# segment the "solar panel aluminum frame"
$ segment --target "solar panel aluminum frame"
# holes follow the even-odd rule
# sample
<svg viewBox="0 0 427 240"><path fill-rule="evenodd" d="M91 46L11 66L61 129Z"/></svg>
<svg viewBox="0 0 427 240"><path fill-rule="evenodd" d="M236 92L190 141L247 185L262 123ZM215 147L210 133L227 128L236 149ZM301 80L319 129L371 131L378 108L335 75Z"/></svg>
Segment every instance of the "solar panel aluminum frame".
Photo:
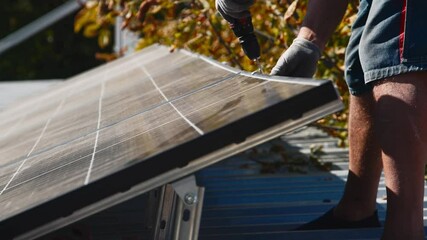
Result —
<svg viewBox="0 0 427 240"><path fill-rule="evenodd" d="M343 105L331 81L288 78L253 74L246 72L239 72L232 68L223 65L210 59L181 50L185 53L196 57L234 73L254 78L296 84L313 85L312 89L248 116L223 127L142 161L137 162L131 166L61 196L53 200L37 206L3 221L0 226L0 231L5 239L28 239L35 238L139 195L155 188L174 181L193 173L198 170L213 164L228 157L303 126L322 117L342 109ZM296 111L289 112L289 108ZM162 164L166 160L168 164Z"/></svg>

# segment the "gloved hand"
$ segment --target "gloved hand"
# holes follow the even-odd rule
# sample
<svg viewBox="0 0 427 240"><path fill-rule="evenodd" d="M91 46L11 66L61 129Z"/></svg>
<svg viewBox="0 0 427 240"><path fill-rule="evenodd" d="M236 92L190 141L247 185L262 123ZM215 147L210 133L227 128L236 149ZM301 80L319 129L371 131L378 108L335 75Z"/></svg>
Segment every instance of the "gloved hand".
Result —
<svg viewBox="0 0 427 240"><path fill-rule="evenodd" d="M310 41L303 38L296 38L291 45L281 56L269 75L291 76L296 77L304 77L311 78L314 74L317 67L317 63L321 56L321 52L318 46Z"/></svg>
<svg viewBox="0 0 427 240"><path fill-rule="evenodd" d="M249 9L252 4L253 6L254 0L216 0L215 3L216 3L216 7L218 11L222 16L223 18L229 22L233 22L232 18L236 19L240 19L250 17L250 14Z"/></svg>

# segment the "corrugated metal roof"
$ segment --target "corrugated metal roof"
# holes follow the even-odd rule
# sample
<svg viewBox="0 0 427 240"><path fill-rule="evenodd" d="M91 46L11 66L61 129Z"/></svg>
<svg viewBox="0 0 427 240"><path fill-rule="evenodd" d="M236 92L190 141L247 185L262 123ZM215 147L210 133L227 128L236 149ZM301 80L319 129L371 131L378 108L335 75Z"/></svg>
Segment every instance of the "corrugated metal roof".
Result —
<svg viewBox="0 0 427 240"><path fill-rule="evenodd" d="M318 217L334 206L339 200L343 192L347 175L348 163L348 149L337 147L337 141L316 128L309 127L270 142L259 147L258 153L261 157L255 162L250 151L233 157L201 171L197 175L199 183L206 188L199 240L218 239L229 240L272 239L380 239L382 229L331 230L315 231L287 231L295 227ZM270 162L284 161L276 154L266 150L278 145L282 145L285 153L304 162L297 171L290 171L292 166L284 164L279 164L275 172L263 173L263 165L259 163L269 158ZM321 146L323 153L318 161L332 163L332 171L328 172L318 170L307 159L314 146ZM385 215L385 190L384 177L382 177L379 188L377 201L380 221L384 223Z"/></svg>

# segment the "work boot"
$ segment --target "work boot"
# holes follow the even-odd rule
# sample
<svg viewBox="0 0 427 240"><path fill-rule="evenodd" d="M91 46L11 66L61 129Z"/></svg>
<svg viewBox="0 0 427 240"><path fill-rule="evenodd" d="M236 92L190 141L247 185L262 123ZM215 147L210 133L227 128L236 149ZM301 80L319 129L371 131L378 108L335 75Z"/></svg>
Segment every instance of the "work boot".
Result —
<svg viewBox="0 0 427 240"><path fill-rule="evenodd" d="M292 230L295 230L293 231L309 230L332 229L358 228L372 228L381 227L378 217L377 211L375 211L373 215L364 219L356 221L352 221L344 220L338 218L334 216L334 208L333 208L327 212L323 215L316 219L312 221L302 225Z"/></svg>

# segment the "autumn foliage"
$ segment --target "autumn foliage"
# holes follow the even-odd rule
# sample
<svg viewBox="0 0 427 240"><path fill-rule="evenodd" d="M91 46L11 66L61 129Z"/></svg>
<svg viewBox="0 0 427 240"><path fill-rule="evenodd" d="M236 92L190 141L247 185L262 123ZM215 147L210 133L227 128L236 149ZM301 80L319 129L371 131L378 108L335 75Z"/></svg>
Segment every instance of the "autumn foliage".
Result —
<svg viewBox="0 0 427 240"><path fill-rule="evenodd" d="M140 38L136 48L141 49L155 43L170 46L172 50L176 48L184 48L213 58L221 62L225 62L242 69L253 72L257 68L243 53L238 42L227 24L216 11L214 5L214 0L93 0L87 2L82 10L76 15L75 26L75 32L81 32L88 37L97 37L100 48L112 44L112 27L115 23L114 19L119 16L124 19L121 27L138 33ZM251 9L254 25L262 50L262 56L261 60L265 71L269 72L283 51L289 46L296 35L304 17L307 4L307 0L258 0ZM315 77L321 79L330 79L335 82L345 104L347 105L349 94L343 78L344 53L350 34L350 29L357 10L357 1L351 1L343 21L340 25L325 49ZM348 109L319 121L315 124L327 131L332 135L341 138L344 145L347 137L347 123ZM104 53L97 56L108 59L115 57L111 53Z"/></svg>

